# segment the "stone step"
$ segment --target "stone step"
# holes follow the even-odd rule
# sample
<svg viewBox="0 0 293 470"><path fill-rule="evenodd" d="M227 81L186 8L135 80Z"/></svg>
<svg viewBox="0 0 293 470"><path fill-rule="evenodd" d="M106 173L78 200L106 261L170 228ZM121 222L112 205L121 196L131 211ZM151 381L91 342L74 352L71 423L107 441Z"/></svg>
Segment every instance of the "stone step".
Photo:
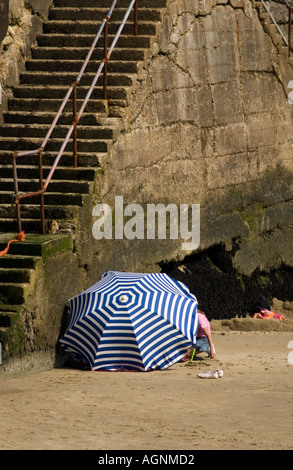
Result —
<svg viewBox="0 0 293 470"><path fill-rule="evenodd" d="M83 167L79 167L75 168L71 167L64 167L60 165L55 169L52 181L56 180L56 183L64 181L71 182L77 182L88 183L94 181L97 174L100 171L99 168ZM36 161L34 166L23 165L17 164L17 175L20 180L31 179L38 179L39 175L39 171L38 166ZM12 179L13 175L12 166L8 165L1 165L1 185L5 183L6 180ZM47 166L43 165L43 177L46 178L51 170L51 166ZM20 157L21 161L23 159Z"/></svg>
<svg viewBox="0 0 293 470"><path fill-rule="evenodd" d="M83 170L81 168L87 169L87 167L91 167L97 170L99 166L99 161L104 159L108 154L102 152L100 153L88 153L84 152L82 153L78 153L78 165L79 165L77 175L78 179L82 173L79 172ZM72 152L64 152L61 159L60 164L56 170L55 175L58 175L59 170L63 173L63 167L68 167L69 170L77 171L76 169L73 169L73 156ZM28 155L17 158L17 166L37 166L37 155ZM2 166L4 165L12 169L12 160L11 151L0 150L0 161ZM47 166L51 167L56 157L56 153L43 152L43 162L44 168ZM88 173L88 177L92 178L92 173ZM7 170L8 172L11 170ZM13 173L9 173L10 175ZM63 174L62 178L64 178Z"/></svg>
<svg viewBox="0 0 293 470"><path fill-rule="evenodd" d="M85 21L79 20L74 21L62 20L53 20L48 22L43 25L43 34L52 34L56 33L61 34L87 34L95 36L99 30L100 22L90 19ZM151 22L144 22L140 21L137 28L137 34L142 36L151 35L155 35L156 31L156 24ZM116 22L110 21L109 24L108 34L112 35L116 34L120 26L121 22ZM130 22L126 23L123 29L123 35L134 35L134 26L133 21ZM104 36L103 33L98 43L100 45L104 40Z"/></svg>
<svg viewBox="0 0 293 470"><path fill-rule="evenodd" d="M35 266L37 262L42 258L44 262L48 256L68 250L72 250L72 238L69 233L65 234L45 235L29 234L25 236L25 240L21 242L13 242L10 244L8 254L1 259L0 276L0 313L5 314L12 310L17 312L17 306L23 304L29 292L33 287L36 276ZM6 248L8 242L16 237L14 232L9 233L0 233L0 251ZM30 258L30 267L28 267L28 258ZM19 263L22 264L21 268Z"/></svg>
<svg viewBox="0 0 293 470"><path fill-rule="evenodd" d="M53 71L52 70L45 72L44 71L38 72L30 72L30 71L21 73L20 80L20 84L26 84L51 85L55 87L59 85L66 85L70 86L76 79L76 73L69 72ZM129 87L133 84L131 75L116 73L118 74L108 74L107 76L108 88L115 87ZM83 86L91 85L95 77L95 73L85 73L82 77L80 84ZM100 86L101 91L103 86Z"/></svg>
<svg viewBox="0 0 293 470"><path fill-rule="evenodd" d="M9 328L13 325L15 319L17 318L18 314L17 312L8 310L2 311L0 308L0 326L1 330Z"/></svg>
<svg viewBox="0 0 293 470"><path fill-rule="evenodd" d="M40 259L40 257L33 256L35 257L28 256L12 255L8 253L4 256L0 256L0 268L5 268L9 269L13 268L24 269L35 269L36 265ZM1 304L0 306L0 311L2 311Z"/></svg>
<svg viewBox="0 0 293 470"><path fill-rule="evenodd" d="M47 48L48 47L59 47L72 48L77 47L88 48L87 51L91 47L93 40L93 35L81 35L53 34L44 34L38 37L38 46ZM130 49L131 48L143 48L148 49L151 44L151 40L150 36L125 36L121 35L117 42L117 47ZM114 36L109 36L109 46L111 45L113 40L114 40Z"/></svg>
<svg viewBox="0 0 293 470"><path fill-rule="evenodd" d="M54 47L37 47L32 49L32 58L40 60L70 60L83 61L86 59L89 48L76 45L76 47L69 46L65 47L65 46L60 47L60 44ZM116 47L113 51L109 62L126 61L143 61L145 56L145 48L129 48L131 49ZM91 56L91 60L99 62L104 55L104 51L103 47L96 47Z"/></svg>
<svg viewBox="0 0 293 470"><path fill-rule="evenodd" d="M26 111L31 110L31 112L40 111L38 112L52 111L56 114L62 102L65 95L60 99L26 98L14 98L10 99L8 103L8 107L9 111ZM102 100L95 100L91 98L87 104L86 109L87 112L99 113L100 114L104 113L106 115L108 112L108 103ZM70 112L72 109L72 102L70 99L64 108L64 111ZM83 104L83 100L77 99L77 109L79 110L82 104ZM119 100L119 103L124 104L123 100ZM117 100L111 100L113 105ZM48 87L48 93L50 93L49 89Z"/></svg>
<svg viewBox="0 0 293 470"><path fill-rule="evenodd" d="M41 257L45 260L49 256L57 252L61 252L72 248L72 236L68 233L64 233L62 234L47 234L43 235L33 234L25 234L25 241L19 242L11 243L9 250L10 255L24 256ZM4 249L9 241L15 237L15 231L10 233L0 233L0 251Z"/></svg>
<svg viewBox="0 0 293 470"><path fill-rule="evenodd" d="M25 125L32 124L37 124L41 125L46 124L50 126L55 118L56 114L55 112L31 112L25 111L21 112L17 111L11 111L4 114L4 123L15 124L19 124L21 123ZM99 126L100 122L97 116L97 114L84 112L79 122L79 125L90 126ZM72 122L72 111L67 113L62 113L58 121L58 125L70 125Z"/></svg>
<svg viewBox="0 0 293 470"><path fill-rule="evenodd" d="M71 220L75 219L78 215L80 210L79 206L69 206L69 207L57 205L45 205L45 216L47 220ZM21 212L22 218L31 220L40 219L40 211L38 202L39 202L38 198L34 198L35 204L32 204L33 199L29 199L31 200L26 203L21 205ZM11 222L11 219L16 219L16 214L15 207L10 204L0 204L0 211L1 219L6 219L7 222ZM9 233L12 230L8 230Z"/></svg>
<svg viewBox="0 0 293 470"><path fill-rule="evenodd" d="M0 267L0 284L3 283L29 283L31 282L34 275L34 269L22 268L6 268Z"/></svg>
<svg viewBox="0 0 293 470"><path fill-rule="evenodd" d="M49 13L49 20L85 21L94 21L101 22L107 15L110 7L84 7L84 5L76 8L71 6L67 7L52 7ZM149 8L145 7L139 9L139 21L161 21L161 10L157 8ZM115 8L111 17L111 21L121 22L124 17L126 12L126 8L119 8L119 4ZM133 21L134 17L134 9L132 9L128 18L128 21Z"/></svg>
<svg viewBox="0 0 293 470"><path fill-rule="evenodd" d="M64 232L69 232L76 229L76 221L80 219L82 213L80 213L82 204L77 205L69 204L67 199L66 204L62 204L62 198L59 193L55 199L55 204L49 205L47 202L49 193L45 193L45 223L46 233L55 233L57 228ZM41 234L41 227L40 199L37 197L32 197L27 199L23 199L20 206L22 225L22 229L28 234ZM0 203L0 229L2 233L10 233L17 230L17 220L15 207L10 204L4 204ZM7 254L2 258L7 260ZM9 248L9 253L12 251Z"/></svg>
<svg viewBox="0 0 293 470"><path fill-rule="evenodd" d="M0 125L0 135L3 137L45 137L48 130L50 126L39 124L24 125L20 124L11 124L7 125ZM78 138L81 139L100 140L98 139L105 140L114 139L115 129L98 126L84 126L78 125ZM64 138L68 132L69 126L57 125L54 129L51 135L51 138Z"/></svg>
<svg viewBox="0 0 293 470"><path fill-rule="evenodd" d="M141 7L142 8L162 8L166 7L167 0L139 0L139 11ZM92 8L90 7L103 8L108 8L112 3L108 0L83 0L82 5L83 7ZM80 0L54 0L54 7L65 7L80 8ZM119 6L127 9L131 1L127 0L119 0Z"/></svg>
<svg viewBox="0 0 293 470"><path fill-rule="evenodd" d="M41 146L43 139L31 138L3 137L1 139L1 150L11 150L11 152L24 151L32 150L37 149ZM96 140L78 139L77 146L78 152L107 152L109 147L112 142L111 140ZM64 139L53 139L48 141L46 148L47 151L53 151L58 152L63 144ZM68 143L66 147L66 151L72 151L73 148L72 139Z"/></svg>
<svg viewBox="0 0 293 470"><path fill-rule="evenodd" d="M8 283L1 282L0 285L0 301L4 303L20 305L24 303L27 296L30 285L29 283L18 284L18 283Z"/></svg>
<svg viewBox="0 0 293 470"><path fill-rule="evenodd" d="M60 180L58 181L52 179L48 186L46 194L53 192L65 193L86 194L89 192L90 184L92 184L88 181L81 182L73 180L64 181ZM18 187L20 193L24 192L26 193L31 192L38 191L39 187L39 179L32 179L32 174L30 179L26 180L21 179L18 171ZM1 180L1 192L6 191L13 195L14 192L14 182L11 180Z"/></svg>
<svg viewBox="0 0 293 470"><path fill-rule="evenodd" d="M57 224L59 229L64 232L74 231L75 228L75 224L74 220L66 219L47 218L45 221L45 227L46 233L54 233L56 232L54 228ZM41 222L40 211L39 210L39 215L35 214L33 218L22 218L22 229L25 233L34 234L42 234L42 226ZM14 218L0 219L0 231L10 232L17 229L17 221L16 217ZM22 209L21 212L22 215Z"/></svg>
<svg viewBox="0 0 293 470"><path fill-rule="evenodd" d="M51 192L47 191L45 194L45 204L51 205L70 206L83 206L83 200L84 194L72 193ZM12 200L12 195L6 192L0 191L0 204L11 204ZM24 198L21 202L22 205L29 204L33 201L37 204L39 204L39 198L36 196L29 198Z"/></svg>
<svg viewBox="0 0 293 470"><path fill-rule="evenodd" d="M56 112L49 111L45 112L40 111L40 112L34 111L36 112L22 111L24 112L14 111L10 111L4 114L4 123L13 124L44 124L51 125L56 115ZM85 111L81 117L79 121L79 125L84 126L100 126L100 121L97 115L93 113L89 113ZM72 112L67 113L62 113L58 121L57 125L67 125L72 123Z"/></svg>
<svg viewBox="0 0 293 470"><path fill-rule="evenodd" d="M66 72L74 72L77 78L78 74L82 67L84 61L80 60L48 59L34 59L26 61L26 70L31 72L32 71L42 72L43 71ZM112 73L125 73L129 74L136 73L138 68L137 61L114 61L110 59L108 63L108 73L110 78ZM96 73L98 69L100 63L95 60L90 60L86 68L86 72ZM103 57L101 54L100 59Z"/></svg>
<svg viewBox="0 0 293 470"><path fill-rule="evenodd" d="M73 82L67 74L67 84L66 81L66 76L62 77L64 83L57 86L52 83L49 87L41 82L40 72L38 77L35 76L34 80L38 80L39 82L32 82L26 85L19 85L14 90L15 99L21 98L24 99L40 100L44 99L51 103L49 100L59 100L59 106L60 106L70 86ZM126 85L123 87L119 85L115 87L108 85L107 92L107 96L111 103L117 100L126 101L128 98L128 92L130 88ZM86 109L92 112L92 107L96 105L97 112L100 112L100 100L102 101L103 95L103 87L96 87L91 94L90 100L87 105ZM77 89L77 110L79 110L83 100L86 96L89 87L79 85ZM68 107L72 111L72 95L64 109L68 111ZM106 103L102 102L104 109L106 113L107 107ZM47 107L51 110L51 105ZM41 109L45 108L44 104ZM89 85L90 85L92 81L91 79ZM46 75L44 72L42 75ZM14 102L13 98L11 101Z"/></svg>
<svg viewBox="0 0 293 470"><path fill-rule="evenodd" d="M22 229L25 233L34 234L42 234L40 212L39 210L38 217L36 213L33 218L22 218ZM46 218L45 223L45 227L46 233L55 233L50 229L57 221L58 225L63 231L70 231L75 229L75 222L68 219L59 219L53 218ZM0 231L7 233L17 229L17 221L16 217L14 218L0 219ZM23 208L20 213L22 214Z"/></svg>

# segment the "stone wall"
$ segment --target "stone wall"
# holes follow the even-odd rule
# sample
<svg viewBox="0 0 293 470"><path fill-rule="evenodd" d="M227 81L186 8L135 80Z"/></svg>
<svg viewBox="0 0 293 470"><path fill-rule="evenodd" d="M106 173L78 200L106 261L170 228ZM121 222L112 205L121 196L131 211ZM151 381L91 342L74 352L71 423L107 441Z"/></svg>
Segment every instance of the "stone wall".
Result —
<svg viewBox="0 0 293 470"><path fill-rule="evenodd" d="M6 35L0 45L0 82L2 89L2 102L0 105L0 123L3 121L2 114L7 108L7 101L12 95L12 88L19 83L19 75L24 69L24 63L30 56L31 47L34 45L37 35L41 33L43 21L48 17L48 10L53 0L9 0L9 23Z"/></svg>
<svg viewBox="0 0 293 470"><path fill-rule="evenodd" d="M123 196L124 204L138 203L144 207L148 204L201 204L201 234L199 252L222 242L228 250L237 240L237 248L233 255L233 262L237 270L248 275L257 269L264 270L276 269L283 264L293 266L292 233L293 208L292 199L292 139L293 109L288 100L288 83L293 77L293 71L288 58L288 52L281 47L278 36L261 21L254 3L248 0L211 0L207 1L169 0L167 11L152 47L147 63L142 64L124 121L125 129L114 145L110 157L102 162L104 171L99 183L100 201L114 208L116 195ZM183 260L187 253L181 249L181 240L149 240L145 238L138 240L101 240L96 243L97 251L95 255L99 272L108 269L156 270L160 261Z"/></svg>

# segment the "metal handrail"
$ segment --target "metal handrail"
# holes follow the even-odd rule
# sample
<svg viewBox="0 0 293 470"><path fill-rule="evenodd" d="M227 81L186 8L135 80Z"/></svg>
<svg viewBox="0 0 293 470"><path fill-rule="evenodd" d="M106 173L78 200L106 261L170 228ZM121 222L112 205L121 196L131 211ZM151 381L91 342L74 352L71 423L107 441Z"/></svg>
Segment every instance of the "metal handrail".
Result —
<svg viewBox="0 0 293 470"><path fill-rule="evenodd" d="M108 25L118 0L113 0L112 4L106 16L103 20L93 41L89 51L77 77L68 90L52 123L40 147L37 149L21 152L13 152L12 156L14 187L14 192L12 199L16 206L16 211L18 227L18 231L22 232L20 208L20 200L26 198L34 196L40 196L41 217L42 233L45 233L44 195L71 136L73 133L73 167L77 168L77 126L99 78L104 68L103 99L107 100L107 64L119 38L132 9L134 6L134 35L137 36L138 12L138 0L131 0L127 10L109 49L108 48ZM42 154L57 123L72 93L73 93L73 121L61 146L45 182L43 179L43 173ZM23 156L33 155L39 154L39 190L37 191L19 194L18 183L16 159ZM96 74L80 108L78 113L76 108L77 88L92 54L104 30L104 58L102 59Z"/></svg>

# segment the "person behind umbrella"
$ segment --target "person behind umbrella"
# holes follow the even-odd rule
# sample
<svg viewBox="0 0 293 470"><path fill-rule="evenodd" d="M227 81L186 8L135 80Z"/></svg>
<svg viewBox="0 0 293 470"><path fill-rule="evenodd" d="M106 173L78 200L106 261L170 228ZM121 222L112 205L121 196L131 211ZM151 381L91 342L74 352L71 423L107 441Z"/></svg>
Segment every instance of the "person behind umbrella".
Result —
<svg viewBox="0 0 293 470"><path fill-rule="evenodd" d="M187 353L182 360L185 362L186 361L190 360L190 358L204 352L208 353L210 358L214 358L216 354L214 346L212 339L210 323L207 318L203 312L198 311L198 328L196 341L197 342L187 349Z"/></svg>

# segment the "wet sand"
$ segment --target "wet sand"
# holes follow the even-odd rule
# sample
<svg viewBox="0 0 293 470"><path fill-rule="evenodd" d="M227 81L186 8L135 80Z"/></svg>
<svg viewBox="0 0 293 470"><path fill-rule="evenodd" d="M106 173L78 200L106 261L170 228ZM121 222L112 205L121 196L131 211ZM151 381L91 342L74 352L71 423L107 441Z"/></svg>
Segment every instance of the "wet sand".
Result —
<svg viewBox="0 0 293 470"><path fill-rule="evenodd" d="M256 449L293 450L293 366L290 362L288 345L293 339L293 331L235 331L219 327L213 334L217 353L213 360L204 358L193 363L179 363L166 370L147 373L109 372L95 372L70 369L53 369L21 377L0 379L1 420L0 435L0 449L5 450L211 450L242 450ZM225 377L218 379L200 379L196 374L222 367Z"/></svg>

